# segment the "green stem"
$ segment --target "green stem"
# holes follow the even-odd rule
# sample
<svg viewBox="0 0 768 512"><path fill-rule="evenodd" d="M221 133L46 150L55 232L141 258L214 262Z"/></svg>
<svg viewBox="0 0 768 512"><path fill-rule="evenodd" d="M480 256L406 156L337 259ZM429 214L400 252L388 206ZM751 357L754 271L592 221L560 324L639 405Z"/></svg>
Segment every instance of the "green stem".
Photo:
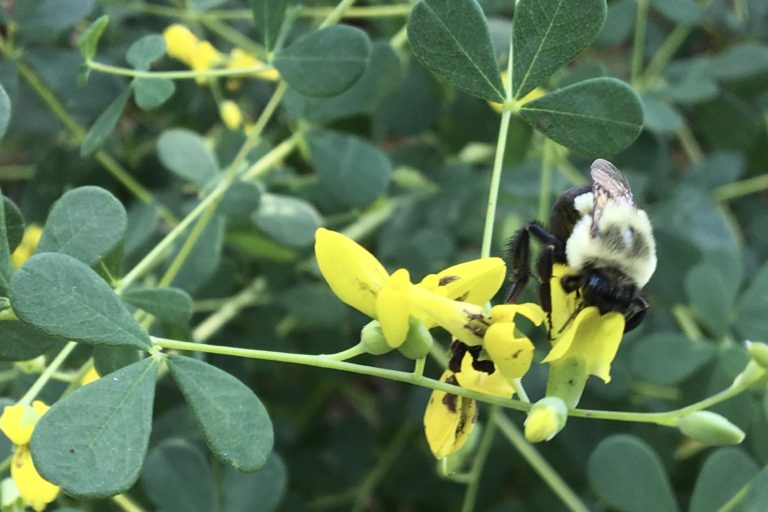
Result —
<svg viewBox="0 0 768 512"><path fill-rule="evenodd" d="M77 342L68 342L50 363L33 384L18 402L18 404L29 405L37 396L42 389L71 353L77 346Z"/></svg>
<svg viewBox="0 0 768 512"><path fill-rule="evenodd" d="M366 477L359 487L352 510L352 512L361 512L367 509L369 500L377 486L383 479L386 474L400 455L415 431L416 428L413 422L409 421L401 426L397 433L383 451L376 464Z"/></svg>
<svg viewBox="0 0 768 512"><path fill-rule="evenodd" d="M415 381L419 380L423 375L426 362L426 357L421 357L423 358L416 359L413 372L413 377Z"/></svg>
<svg viewBox="0 0 768 512"><path fill-rule="evenodd" d="M512 112L506 108L502 113L498 138L488 197L486 215L480 256L482 258L490 256L493 234L502 170L504 155L508 133L509 124Z"/></svg>
<svg viewBox="0 0 768 512"><path fill-rule="evenodd" d="M148 4L143 4L133 8L152 15L190 20L201 20L205 21L210 19L227 20L239 20L250 21L254 18L251 9L210 10L205 12L192 11L184 9ZM343 18L371 18L394 17L406 17L412 9L412 4L395 4L392 5L353 7L344 12ZM300 9L299 16L306 17L322 17L332 13L333 7L315 7L307 6Z"/></svg>
<svg viewBox="0 0 768 512"><path fill-rule="evenodd" d="M637 0L637 7L633 45L631 60L631 83L634 88L639 90L641 87L640 81L642 69L644 53L645 39L649 5L649 0Z"/></svg>
<svg viewBox="0 0 768 512"><path fill-rule="evenodd" d="M691 130L687 125L683 125L683 127L678 130L677 134L680 144L692 163L696 163L702 160L704 155L702 150L698 143L695 139Z"/></svg>
<svg viewBox="0 0 768 512"><path fill-rule="evenodd" d="M263 60L267 60L267 52L263 47L248 37L227 25L220 20L210 17L201 19L204 26L212 32L218 35L231 43L235 46L252 53Z"/></svg>
<svg viewBox="0 0 768 512"><path fill-rule="evenodd" d="M501 412L498 406L492 407L488 418L487 425L483 434L476 454L473 461L468 477L468 483L461 511L464 512L473 512L479 489L479 485L485 463L488 457L496 433L497 423L497 418Z"/></svg>
<svg viewBox="0 0 768 512"><path fill-rule="evenodd" d="M526 461L559 498L568 509L574 512L589 512L588 508L533 445L528 442L520 431L506 415L500 413L496 418L496 423L503 434L523 457Z"/></svg>
<svg viewBox="0 0 768 512"><path fill-rule="evenodd" d="M108 74L138 78L161 78L173 80L195 79L202 77L229 77L250 75L255 74L273 69L273 65L267 64L256 66L237 68L212 69L201 71L188 70L174 71L144 71L105 64L91 60L85 62L92 70Z"/></svg>
<svg viewBox="0 0 768 512"><path fill-rule="evenodd" d="M537 218L541 221L545 221L548 217L550 208L552 171L552 158L553 144L549 139L545 138L543 144L541 168L540 187L539 196Z"/></svg>
<svg viewBox="0 0 768 512"><path fill-rule="evenodd" d="M344 361L366 353L367 351L364 344L361 342L349 348L337 353L324 355L320 356L322 357L338 361Z"/></svg>
<svg viewBox="0 0 768 512"><path fill-rule="evenodd" d="M118 494L111 498L113 502L125 512L144 512L144 510L132 500L124 494Z"/></svg>
<svg viewBox="0 0 768 512"><path fill-rule="evenodd" d="M156 200L152 193L132 177L128 171L124 168L104 150L99 150L94 155L95 159L116 179L141 201L155 208L162 219L171 224L179 222L174 214ZM32 69L21 61L17 61L16 65L19 73L25 81L36 93L51 111L70 131L78 142L82 143L86 136L86 131L79 125L53 93L42 81Z"/></svg>
<svg viewBox="0 0 768 512"><path fill-rule="evenodd" d="M677 25L667 37L652 58L648 65L642 80L643 86L647 88L653 85L655 81L659 78L664 68L678 50L692 30L691 26L687 25Z"/></svg>
<svg viewBox="0 0 768 512"><path fill-rule="evenodd" d="M192 338L202 342L206 341L222 327L238 314L244 308L253 304L265 294L266 286L266 280L262 277L258 277L251 284L234 296L229 298L222 302L217 306L217 310L200 323L192 332Z"/></svg>
<svg viewBox="0 0 768 512"><path fill-rule="evenodd" d="M712 194L716 201L726 201L746 195L763 191L768 190L768 174L763 174L758 176L717 187Z"/></svg>
<svg viewBox="0 0 768 512"><path fill-rule="evenodd" d="M672 306L671 311L682 331L689 339L694 341L702 339L702 333L692 316L688 306L681 304Z"/></svg>
<svg viewBox="0 0 768 512"><path fill-rule="evenodd" d="M345 14L355 2L357 0L341 0L337 5L328 12L326 16L319 26L320 29L330 26L338 22Z"/></svg>

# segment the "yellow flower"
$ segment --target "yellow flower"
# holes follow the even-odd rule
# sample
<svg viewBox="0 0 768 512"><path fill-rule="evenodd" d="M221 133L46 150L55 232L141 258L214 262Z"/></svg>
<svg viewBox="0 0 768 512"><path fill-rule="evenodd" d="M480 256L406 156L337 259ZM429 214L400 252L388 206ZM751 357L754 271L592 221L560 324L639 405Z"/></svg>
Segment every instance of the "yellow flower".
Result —
<svg viewBox="0 0 768 512"><path fill-rule="evenodd" d="M47 504L55 500L59 492L59 487L47 481L41 477L34 466L29 448L29 444L34 428L40 417L46 413L49 407L41 401L35 401L31 406L22 404L5 407L0 418L0 428L15 446L11 467L11 476L15 483L24 502L38 512L44 510Z"/></svg>
<svg viewBox="0 0 768 512"><path fill-rule="evenodd" d="M168 55L179 60L190 67L199 42L196 36L185 26L178 24L174 24L169 26L164 30L163 34L166 44L166 51Z"/></svg>
<svg viewBox="0 0 768 512"><path fill-rule="evenodd" d="M238 105L233 101L227 100L222 102L219 108L220 117L229 130L235 130L241 126L243 119L242 113Z"/></svg>
<svg viewBox="0 0 768 512"><path fill-rule="evenodd" d="M250 68L256 68L264 66L264 62L252 55L238 48L235 48L231 50L227 66L228 69L238 70ZM254 73L254 76L261 79L271 81L276 81L280 79L279 72L273 68ZM240 87L240 80L236 79L232 79L227 82L227 88L234 91Z"/></svg>
<svg viewBox="0 0 768 512"><path fill-rule="evenodd" d="M12 255L12 265L14 269L20 268L27 259L34 253L42 235L42 228L38 225L33 223L26 227L22 240Z"/></svg>
<svg viewBox="0 0 768 512"><path fill-rule="evenodd" d="M452 267L438 274L429 276L419 285L412 284L408 270L400 269L390 275L379 261L368 251L344 235L320 227L316 233L315 253L320 271L332 290L342 301L374 319L378 320L387 343L395 349L405 341L411 315L429 327L438 324L451 331L441 320L467 322L466 314L452 315L452 307L464 307L472 314L482 314L482 308L476 305L450 300L460 296L484 303L494 295L503 282L505 269L503 261L498 258L489 258ZM473 282L479 287L476 291Z"/></svg>
<svg viewBox="0 0 768 512"><path fill-rule="evenodd" d="M84 386L97 380L101 377L95 367L91 367L83 376L80 381L80 386Z"/></svg>
<svg viewBox="0 0 768 512"><path fill-rule="evenodd" d="M599 377L607 384L610 380L610 366L617 352L624 332L625 318L620 312L610 312L601 316L597 307L588 307L581 309L576 316L572 318L573 314L580 306L575 292L566 295L560 284L560 278L570 270L564 265L555 265L551 285L552 306L551 319L549 327L554 346L542 362L552 363L570 358L577 358L583 361L587 374Z"/></svg>
<svg viewBox="0 0 768 512"><path fill-rule="evenodd" d="M442 459L456 452L464 445L477 421L478 413L477 402L473 399L467 398L435 389L430 397L423 421L426 437L431 451L436 459ZM441 381L451 384L457 384L455 376L450 371L446 370L441 377Z"/></svg>
<svg viewBox="0 0 768 512"><path fill-rule="evenodd" d="M533 443L551 440L566 424L567 414L567 408L562 399L553 396L543 398L536 403L528 413L524 426L524 431L526 439Z"/></svg>
<svg viewBox="0 0 768 512"><path fill-rule="evenodd" d="M196 46L189 63L190 68L195 71L206 71L210 70L223 60L222 59L221 55L213 46L209 41L202 41ZM207 83L207 77L196 77L196 83Z"/></svg>

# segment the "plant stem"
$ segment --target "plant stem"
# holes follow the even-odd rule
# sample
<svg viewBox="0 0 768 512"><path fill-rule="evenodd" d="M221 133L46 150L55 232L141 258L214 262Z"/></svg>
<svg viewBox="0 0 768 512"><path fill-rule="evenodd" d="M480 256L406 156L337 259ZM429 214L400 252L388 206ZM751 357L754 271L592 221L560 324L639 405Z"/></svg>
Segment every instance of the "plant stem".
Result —
<svg viewBox="0 0 768 512"><path fill-rule="evenodd" d="M349 348L337 353L325 355L321 356L323 357L338 361L344 361L366 353L368 353L363 343L361 342Z"/></svg>
<svg viewBox="0 0 768 512"><path fill-rule="evenodd" d="M487 424L476 453L468 476L468 483L461 511L464 512L473 512L477 496L482 472L489 454L495 436L497 425L497 418L500 413L500 408L497 406L492 407L488 417Z"/></svg>
<svg viewBox="0 0 768 512"><path fill-rule="evenodd" d="M204 12L192 11L178 8L147 4L134 8L148 14L190 20L200 20L204 22L210 19L227 20L240 20L249 21L253 19L253 12L249 9L241 9L211 10ZM406 17L410 12L412 4L404 4L352 7L345 11L343 15L344 18L371 18L394 17ZM300 9L299 16L306 17L319 17L326 16L333 11L333 7L315 7L307 6Z"/></svg>
<svg viewBox="0 0 768 512"><path fill-rule="evenodd" d="M541 167L540 188L538 205L537 218L542 222L548 219L550 207L552 172L552 143L549 139L545 138L543 144L543 149Z"/></svg>
<svg viewBox="0 0 768 512"><path fill-rule="evenodd" d="M219 19L208 17L201 20L204 26L212 32L218 35L231 43L235 46L252 53L263 60L267 60L267 53L265 49L254 41L226 24Z"/></svg>
<svg viewBox="0 0 768 512"><path fill-rule="evenodd" d="M660 76L664 68L674 55L691 32L691 26L687 25L677 25L667 37L652 58L647 67L642 80L643 86L646 88L651 87Z"/></svg>
<svg viewBox="0 0 768 512"><path fill-rule="evenodd" d="M695 139L692 132L688 126L684 124L678 131L677 134L680 144L692 163L697 163L703 159L703 152L697 141Z"/></svg>
<svg viewBox="0 0 768 512"><path fill-rule="evenodd" d="M649 0L637 0L637 7L633 45L631 60L631 84L635 89L640 90L641 86L640 81L642 69L644 53L645 39L649 5Z"/></svg>
<svg viewBox="0 0 768 512"><path fill-rule="evenodd" d="M535 447L528 442L520 431L506 415L502 413L496 416L496 423L503 434L523 457L526 461L554 492L568 509L574 512L589 512L588 508L546 460L541 455Z"/></svg>
<svg viewBox="0 0 768 512"><path fill-rule="evenodd" d="M209 316L194 329L192 333L193 339L203 342L206 341L222 327L238 314L242 309L252 304L256 301L265 293L266 287L266 280L262 277L258 277L251 284L234 296L226 300L219 305L216 311Z"/></svg>
<svg viewBox="0 0 768 512"><path fill-rule="evenodd" d="M326 16L319 26L319 30L320 29L330 26L338 22L345 14L355 2L357 0L341 0L335 7L328 12Z"/></svg>
<svg viewBox="0 0 768 512"><path fill-rule="evenodd" d="M71 341L66 344L46 368L18 402L18 404L29 405L34 400L45 385L59 368L70 354L77 346L77 343Z"/></svg>
<svg viewBox="0 0 768 512"><path fill-rule="evenodd" d="M502 170L503 161L510 119L512 114L511 110L505 109L502 113L498 138L488 197L486 215L480 257L482 258L490 256L493 234Z"/></svg>
<svg viewBox="0 0 768 512"><path fill-rule="evenodd" d="M124 494L118 494L111 498L114 503L118 506L125 512L144 512L144 510L133 501L129 497Z"/></svg>
<svg viewBox="0 0 768 512"><path fill-rule="evenodd" d="M746 195L763 191L768 190L768 174L763 174L758 176L735 182L726 184L718 187L711 193L716 201L726 201Z"/></svg>
<svg viewBox="0 0 768 512"><path fill-rule="evenodd" d="M212 69L203 71L186 70L172 71L146 71L110 65L91 60L87 60L86 65L94 71L115 75L137 78L148 78L177 80L192 79L203 77L229 77L250 75L255 74L273 69L273 65L267 64L256 66L237 68Z"/></svg>

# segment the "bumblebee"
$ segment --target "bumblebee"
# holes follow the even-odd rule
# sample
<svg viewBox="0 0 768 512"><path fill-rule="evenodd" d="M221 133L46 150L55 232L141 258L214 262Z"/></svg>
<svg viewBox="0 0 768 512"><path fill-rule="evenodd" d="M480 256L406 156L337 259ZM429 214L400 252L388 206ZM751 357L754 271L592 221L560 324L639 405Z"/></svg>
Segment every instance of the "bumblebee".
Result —
<svg viewBox="0 0 768 512"><path fill-rule="evenodd" d="M627 179L614 165L604 159L596 159L591 166L591 184L568 189L554 204L547 229L536 221L531 221L513 235L507 246L507 258L511 263L511 285L506 299L507 303L515 302L530 280L530 241L532 237L544 246L536 262L536 270L540 281L539 290L541 305L549 317L550 340L556 338L559 332L552 332L552 308L551 289L554 264L566 264L570 272L560 278L560 285L565 293L576 293L577 307L560 329L561 332L584 307L596 306L602 315L614 311L621 312L625 317L625 332L632 330L642 322L650 305L640 292L650 279L657 265L656 250L651 224L645 211L637 207Z"/></svg>

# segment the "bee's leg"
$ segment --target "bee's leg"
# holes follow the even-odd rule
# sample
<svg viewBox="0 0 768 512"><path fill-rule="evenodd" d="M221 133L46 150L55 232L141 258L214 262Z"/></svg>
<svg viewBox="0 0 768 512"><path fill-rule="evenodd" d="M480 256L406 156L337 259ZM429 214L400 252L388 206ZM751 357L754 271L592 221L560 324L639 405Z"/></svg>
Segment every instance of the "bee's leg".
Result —
<svg viewBox="0 0 768 512"><path fill-rule="evenodd" d="M627 317L624 330L625 334L635 328L643 321L650 306L644 297L638 294L634 298L630 307L630 313Z"/></svg>
<svg viewBox="0 0 768 512"><path fill-rule="evenodd" d="M563 242L547 231L537 221L532 221L516 232L508 244L506 253L511 254L512 282L506 298L505 303L511 303L515 302L524 289L530 277L530 237L532 236L546 247L539 260L537 267L541 279L548 284L551 276L551 267L555 251L563 249ZM547 267L542 262L542 256L550 263L544 273L546 277L542 274L542 267Z"/></svg>

